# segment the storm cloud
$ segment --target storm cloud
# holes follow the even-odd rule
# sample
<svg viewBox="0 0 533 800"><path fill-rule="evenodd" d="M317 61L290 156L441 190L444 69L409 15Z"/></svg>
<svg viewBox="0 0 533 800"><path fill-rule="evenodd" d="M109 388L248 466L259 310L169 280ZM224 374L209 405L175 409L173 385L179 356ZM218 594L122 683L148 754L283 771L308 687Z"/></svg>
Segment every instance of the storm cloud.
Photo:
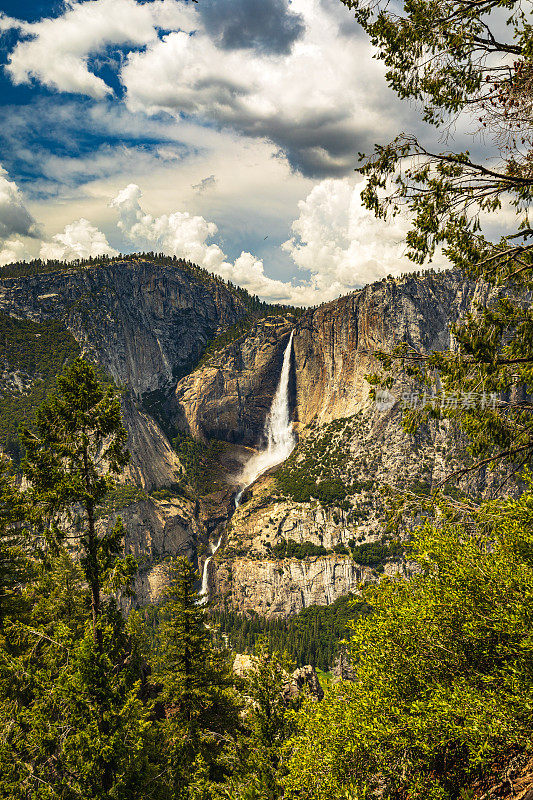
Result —
<svg viewBox="0 0 533 800"><path fill-rule="evenodd" d="M224 49L241 49L250 48L264 53L277 54L285 54L289 53L295 41L304 34L305 24L302 16L292 11L287 0L203 0L199 8L206 32L217 41L218 46Z"/></svg>

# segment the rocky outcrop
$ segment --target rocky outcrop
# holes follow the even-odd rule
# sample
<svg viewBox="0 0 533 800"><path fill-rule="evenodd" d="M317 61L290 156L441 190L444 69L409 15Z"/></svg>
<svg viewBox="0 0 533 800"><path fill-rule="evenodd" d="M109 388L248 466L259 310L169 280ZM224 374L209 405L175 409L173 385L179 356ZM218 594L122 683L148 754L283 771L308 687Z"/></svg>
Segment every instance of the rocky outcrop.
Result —
<svg viewBox="0 0 533 800"><path fill-rule="evenodd" d="M269 318L255 322L248 333L210 357L206 364L178 382L176 389L178 416L184 420L184 425L194 436L209 439L218 439L253 446L260 444L265 421L278 383L285 349L294 321L286 318Z"/></svg>
<svg viewBox="0 0 533 800"><path fill-rule="evenodd" d="M67 271L0 280L0 309L12 315L38 321L51 318L62 320L80 344L116 381L137 396L170 385L179 376L190 370L211 337L226 329L246 314L247 310L242 300L220 281L199 271L193 273L184 262L158 264L142 259L138 259Z"/></svg>
<svg viewBox="0 0 533 800"><path fill-rule="evenodd" d="M225 534L224 543L210 567L210 577L219 599L242 611L255 611L270 616L293 614L310 605L330 603L346 592L357 592L361 584L385 574L411 574L415 566L388 549L382 486L429 489L465 463L465 440L449 421L431 421L410 435L402 427L401 395L414 387L409 379L400 375L392 389L396 401L383 409L372 401L366 376L377 368L371 352L405 341L421 353L453 346L449 326L487 292L485 288L466 283L456 272L400 280L388 279L306 313L295 323L291 402L300 441L294 454L279 471L289 478L282 487L272 474L261 478L244 497ZM261 358L262 374L279 374L279 355L286 338L285 328L279 331L281 346L276 348L271 339L274 330L256 327L250 339L244 337L219 355L215 364L204 366L177 385L184 414L205 437L212 434L215 419L231 419L231 435L240 434L238 392L227 389L247 382L257 360ZM275 545L290 540L299 544L310 543L329 551L326 555L297 558L274 557ZM487 494L500 483L497 475L483 472L464 479L461 487L473 495ZM320 501L320 486L337 481L347 490L342 502ZM379 563L358 563L360 547L383 543L385 556ZM316 494L303 499L290 490L311 476L316 483ZM209 396L207 404L192 404L183 388L193 379L195 397ZM256 431L259 440L265 412L264 404L247 410L257 417ZM247 402L253 404L254 394L248 393Z"/></svg>
<svg viewBox="0 0 533 800"><path fill-rule="evenodd" d="M309 664L295 670L291 675L291 679L284 688L284 697L286 702L294 702L303 692L307 692L310 696L316 700L321 701L324 696L324 692L320 683L315 669Z"/></svg>
<svg viewBox="0 0 533 800"><path fill-rule="evenodd" d="M313 666L309 665L298 668L291 673L284 672L283 675L286 676L282 691L282 695L283 699L286 704L292 704L301 696L302 692L306 693L313 698L319 701L323 699L324 693L316 672ZM249 674L257 669L257 657L244 654L237 654L233 663L233 670L236 675L244 680Z"/></svg>
<svg viewBox="0 0 533 800"><path fill-rule="evenodd" d="M309 311L297 320L265 320L255 324L251 331L211 358L206 364L178 383L176 394L179 407L194 434L257 445L279 376L283 352L290 329L294 326L294 355L291 388L294 419L301 429L312 421L324 422L352 416L367 406L370 388L365 377L377 367L371 354L373 350L388 349L398 342L407 342L421 352L446 349L450 344L449 325L471 306L474 296L474 286L464 281L458 273L450 272L418 278L387 279Z"/></svg>

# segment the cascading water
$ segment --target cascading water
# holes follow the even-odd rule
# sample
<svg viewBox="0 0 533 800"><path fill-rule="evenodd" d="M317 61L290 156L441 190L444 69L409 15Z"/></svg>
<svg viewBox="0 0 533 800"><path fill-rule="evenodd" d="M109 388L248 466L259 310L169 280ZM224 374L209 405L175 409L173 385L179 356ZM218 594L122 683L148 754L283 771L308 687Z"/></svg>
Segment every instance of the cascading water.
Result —
<svg viewBox="0 0 533 800"><path fill-rule="evenodd" d="M289 386L292 346L294 332L291 332L290 338L284 353L283 363L279 382L265 426L266 448L252 457L246 464L240 478L241 487L235 497L235 507L238 508L244 491L262 474L272 467L284 461L290 454L294 448L296 443L290 419L289 398ZM209 598L208 579L208 569L210 561L221 545L222 534L216 544L211 546L211 554L206 559L203 566L201 589L199 595L199 604L205 604Z"/></svg>
<svg viewBox="0 0 533 800"><path fill-rule="evenodd" d="M240 478L241 487L235 498L235 507L239 506L244 491L262 474L272 467L284 461L290 454L294 448L296 443L290 418L289 399L289 382L293 337L294 333L292 331L284 355L282 369L279 382L265 426L265 431L267 444L265 449L254 456L246 463Z"/></svg>
<svg viewBox="0 0 533 800"><path fill-rule="evenodd" d="M201 589L199 593L199 603L202 604L206 603L208 599L208 567L211 560L221 545L222 539L222 534L216 544L216 545L211 544L211 554L206 559L203 566L202 581Z"/></svg>

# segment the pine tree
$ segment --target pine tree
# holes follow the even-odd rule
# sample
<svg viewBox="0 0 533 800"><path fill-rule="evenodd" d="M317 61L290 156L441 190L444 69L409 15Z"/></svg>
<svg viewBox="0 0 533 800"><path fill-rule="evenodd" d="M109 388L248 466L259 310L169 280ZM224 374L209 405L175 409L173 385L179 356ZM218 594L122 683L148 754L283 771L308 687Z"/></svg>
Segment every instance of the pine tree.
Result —
<svg viewBox="0 0 533 800"><path fill-rule="evenodd" d="M161 612L161 623L159 633L159 657L156 677L162 687L160 699L164 703L166 720L161 724L161 740L166 743L166 776L175 798L190 798L198 796L199 784L205 784L205 780L219 782L225 775L226 750L238 725L238 710L231 688L232 679L227 661L227 654L214 646L211 632L207 626L205 608L200 605L197 590L198 574L186 558L176 560L170 572L171 581Z"/></svg>
<svg viewBox="0 0 533 800"><path fill-rule="evenodd" d="M134 560L118 557L123 531L120 522L109 529L97 528L96 511L112 483L111 477L128 461L119 403L113 389L101 386L92 367L79 358L58 380L58 393L46 401L37 414L37 433L23 432L26 456L23 468L31 484L28 491L35 528L41 532L40 551L36 549L35 580L21 589L32 611L14 621L0 659L0 726L6 732L0 742L0 798L66 800L80 796L89 800L133 799L139 797L139 787L149 784L152 797L159 797L158 762L152 747L149 719L150 707L141 701L142 663L135 640L126 631L124 620L114 600L114 591L128 586L136 567Z"/></svg>
<svg viewBox="0 0 533 800"><path fill-rule="evenodd" d="M0 459L0 635L5 633L5 624L8 619L13 619L22 613L21 605L22 601L21 586L29 579L32 569L30 558L31 550L29 535L23 523L27 512L23 497L11 473L7 459Z"/></svg>
<svg viewBox="0 0 533 800"><path fill-rule="evenodd" d="M281 782L286 770L283 758L284 747L293 729L291 712L298 704L298 698L291 699L286 691L290 674L294 667L286 655L270 649L266 635L258 637L250 669L244 678L245 718L246 731L241 741L241 763L231 783L231 797L235 800L276 800L284 794Z"/></svg>
<svg viewBox="0 0 533 800"><path fill-rule="evenodd" d="M115 583L119 573L127 583L136 566L131 558L121 562L118 556L122 531L120 523L99 536L96 525L97 508L113 484L112 475L117 475L130 459L126 446L126 432L122 424L119 398L111 386L106 389L98 380L95 368L79 357L58 379L58 391L40 407L37 414L36 433L24 429L21 437L26 450L26 456L22 465L23 472L30 482L30 499L41 512L42 518L48 526L48 534L57 540L65 537L58 524L62 516L72 511L75 503L83 509L82 531L78 541L82 555L81 563L91 592L92 627L95 644L102 653L102 636L98 626L101 609L101 594L103 582L114 572Z"/></svg>

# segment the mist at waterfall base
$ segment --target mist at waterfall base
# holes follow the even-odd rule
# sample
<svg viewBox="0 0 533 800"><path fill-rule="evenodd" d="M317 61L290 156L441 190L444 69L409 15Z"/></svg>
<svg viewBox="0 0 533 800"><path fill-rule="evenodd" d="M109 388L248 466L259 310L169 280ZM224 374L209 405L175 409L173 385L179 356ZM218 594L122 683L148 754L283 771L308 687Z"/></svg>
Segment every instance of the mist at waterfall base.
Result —
<svg viewBox="0 0 533 800"><path fill-rule="evenodd" d="M266 448L255 455L246 463L240 476L239 482L241 486L235 497L235 508L239 507L243 493L261 475L274 466L283 462L290 454L295 446L296 442L290 418L289 397L289 382L293 336L295 332L291 332L288 344L284 352L283 363L279 382L265 426ZM208 601L208 565L220 546L222 539L222 534L216 544L211 546L211 554L206 559L203 566L201 589L199 595L201 605Z"/></svg>
<svg viewBox="0 0 533 800"><path fill-rule="evenodd" d="M255 455L246 463L240 477L241 488L235 497L235 506L238 507L244 491L261 475L272 467L284 461L294 449L296 442L290 418L289 399L289 382L293 336L292 331L284 355L282 369L279 382L265 426L266 448Z"/></svg>

